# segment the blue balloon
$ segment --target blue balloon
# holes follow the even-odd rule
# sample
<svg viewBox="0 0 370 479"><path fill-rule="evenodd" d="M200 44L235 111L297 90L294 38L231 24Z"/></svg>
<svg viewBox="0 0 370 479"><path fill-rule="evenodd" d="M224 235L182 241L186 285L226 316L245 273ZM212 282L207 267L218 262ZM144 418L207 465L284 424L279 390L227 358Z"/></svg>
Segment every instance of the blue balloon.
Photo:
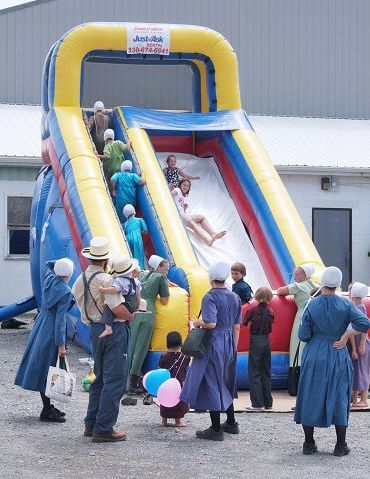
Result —
<svg viewBox="0 0 370 479"><path fill-rule="evenodd" d="M157 396L157 393L159 388L166 380L170 379L171 375L168 369L157 369L148 373L147 378L146 376L145 386L146 390L153 396Z"/></svg>

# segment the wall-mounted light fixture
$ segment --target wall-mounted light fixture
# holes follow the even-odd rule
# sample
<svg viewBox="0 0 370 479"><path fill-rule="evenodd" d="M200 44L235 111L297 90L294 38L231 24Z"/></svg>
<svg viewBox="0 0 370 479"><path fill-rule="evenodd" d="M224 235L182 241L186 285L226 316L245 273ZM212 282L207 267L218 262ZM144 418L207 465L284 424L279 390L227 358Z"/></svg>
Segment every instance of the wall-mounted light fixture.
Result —
<svg viewBox="0 0 370 479"><path fill-rule="evenodd" d="M325 191L329 191L331 188L331 178L329 177L322 177L321 180L321 190Z"/></svg>

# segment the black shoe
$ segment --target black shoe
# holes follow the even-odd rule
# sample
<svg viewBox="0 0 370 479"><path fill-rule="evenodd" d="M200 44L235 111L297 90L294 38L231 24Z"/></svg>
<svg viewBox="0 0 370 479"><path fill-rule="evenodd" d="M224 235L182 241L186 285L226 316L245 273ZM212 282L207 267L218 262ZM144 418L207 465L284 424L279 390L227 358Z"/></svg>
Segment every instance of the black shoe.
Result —
<svg viewBox="0 0 370 479"><path fill-rule="evenodd" d="M27 323L18 320L14 318L10 318L10 319L2 321L1 324L1 329L18 329L22 327L27 325Z"/></svg>
<svg viewBox="0 0 370 479"><path fill-rule="evenodd" d="M65 417L66 415L66 413L60 410L53 405L51 405L51 408L55 410L57 413L58 414L62 417Z"/></svg>
<svg viewBox="0 0 370 479"><path fill-rule="evenodd" d="M346 442L344 445L340 445L336 444L334 451L334 456L341 457L348 455L350 451L350 449L347 444Z"/></svg>
<svg viewBox="0 0 370 479"><path fill-rule="evenodd" d="M143 405L152 405L153 403L153 396L149 395L146 395L143 400Z"/></svg>
<svg viewBox="0 0 370 479"><path fill-rule="evenodd" d="M121 401L121 405L126 406L133 406L137 405L137 398L135 398L131 396L127 395L129 396L125 396Z"/></svg>
<svg viewBox="0 0 370 479"><path fill-rule="evenodd" d="M197 438L210 440L217 441L224 441L224 436L222 428L218 431L212 428L212 426L202 431L196 431L196 436Z"/></svg>
<svg viewBox="0 0 370 479"><path fill-rule="evenodd" d="M305 441L303 444L303 454L307 455L311 455L317 452L317 446L315 442L311 443L309 443Z"/></svg>
<svg viewBox="0 0 370 479"><path fill-rule="evenodd" d="M47 410L42 410L41 414L40 415L40 421L45 422L53 422L62 423L66 422L66 418L61 416L57 413L55 408L50 408Z"/></svg>
<svg viewBox="0 0 370 479"><path fill-rule="evenodd" d="M239 426L237 422L232 423L234 424L229 424L226 420L221 426L222 431L229 434L239 434Z"/></svg>

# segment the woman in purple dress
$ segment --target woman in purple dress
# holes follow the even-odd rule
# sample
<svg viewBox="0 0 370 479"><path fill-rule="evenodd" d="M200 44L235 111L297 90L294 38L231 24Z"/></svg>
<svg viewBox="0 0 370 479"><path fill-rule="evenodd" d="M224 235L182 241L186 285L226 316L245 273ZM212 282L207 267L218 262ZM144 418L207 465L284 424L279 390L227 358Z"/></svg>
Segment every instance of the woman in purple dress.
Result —
<svg viewBox="0 0 370 479"><path fill-rule="evenodd" d="M230 266L222 261L210 266L209 277L212 288L202 299L202 320L194 321L194 326L211 330L211 338L207 352L201 359L194 358L184 384L180 399L199 412L210 411L211 426L205 430L196 432L197 438L218 441L224 440L224 432L232 434L239 434L239 427L234 415L233 399L237 397L236 375L237 355L237 344L239 336L241 319L241 302L239 296L226 289L225 282L230 274ZM227 421L220 425L220 412L226 412Z"/></svg>
<svg viewBox="0 0 370 479"><path fill-rule="evenodd" d="M368 408L368 394L370 378L370 343L367 332L351 337L351 353L353 364L354 372L352 390L352 407L357 408ZM368 294L368 286L358 282L352 284L351 293L351 299L353 303L362 313L366 315L366 309L363 300ZM360 394L360 401L357 400Z"/></svg>
<svg viewBox="0 0 370 479"><path fill-rule="evenodd" d="M182 339L181 334L175 331L174 331L167 334L167 345L168 353L161 355L160 359L158 363L159 368L164 368L169 370L172 378L177 378L182 388L186 377L187 366L188 366L191 359L181 353ZM167 419L175 419L175 427L183 427L184 425L181 420L189 410L188 404L181 401L176 406L170 407L160 406L160 415L162 419L162 426L167 427Z"/></svg>

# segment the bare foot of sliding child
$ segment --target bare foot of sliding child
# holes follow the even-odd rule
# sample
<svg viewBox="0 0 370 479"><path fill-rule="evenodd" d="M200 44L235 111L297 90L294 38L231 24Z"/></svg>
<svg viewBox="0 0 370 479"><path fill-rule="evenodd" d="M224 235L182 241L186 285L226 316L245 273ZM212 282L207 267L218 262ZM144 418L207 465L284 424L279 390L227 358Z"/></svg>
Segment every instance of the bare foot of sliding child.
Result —
<svg viewBox="0 0 370 479"><path fill-rule="evenodd" d="M102 339L108 336L113 334L113 331L111 326L107 325L105 325L105 329L101 335L99 335L99 338Z"/></svg>
<svg viewBox="0 0 370 479"><path fill-rule="evenodd" d="M225 236L226 235L226 231L222 231L213 235L212 235L211 239L208 243L209 246L212 246L215 241Z"/></svg>

